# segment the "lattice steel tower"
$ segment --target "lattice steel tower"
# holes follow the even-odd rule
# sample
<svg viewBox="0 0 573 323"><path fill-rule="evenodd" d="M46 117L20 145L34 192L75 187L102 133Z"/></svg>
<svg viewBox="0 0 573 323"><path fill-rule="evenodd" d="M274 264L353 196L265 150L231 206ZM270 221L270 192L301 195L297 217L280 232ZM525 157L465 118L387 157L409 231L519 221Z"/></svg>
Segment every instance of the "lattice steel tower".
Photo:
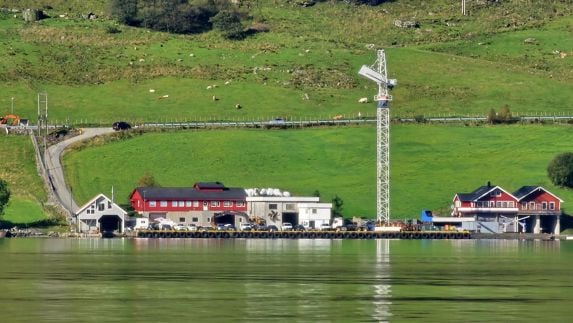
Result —
<svg viewBox="0 0 573 323"><path fill-rule="evenodd" d="M390 219L390 120L389 102L393 98L388 92L390 88L394 87L397 83L395 79L388 79L385 54L384 50L377 50L377 58L374 64L370 66L363 65L358 73L362 76L377 83L378 85L378 94L373 97L377 104L377 219L378 223L388 223Z"/></svg>

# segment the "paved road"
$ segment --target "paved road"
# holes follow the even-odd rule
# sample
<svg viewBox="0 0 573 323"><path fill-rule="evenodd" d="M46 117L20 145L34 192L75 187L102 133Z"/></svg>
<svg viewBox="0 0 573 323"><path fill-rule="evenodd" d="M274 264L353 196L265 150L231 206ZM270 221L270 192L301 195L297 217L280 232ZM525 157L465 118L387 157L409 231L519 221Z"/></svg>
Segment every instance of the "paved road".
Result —
<svg viewBox="0 0 573 323"><path fill-rule="evenodd" d="M75 212L78 208L65 182L64 176L60 160L66 147L73 143L87 139L95 136L113 132L114 130L110 128L86 128L82 130L82 134L71 138L61 142L48 148L45 160L50 183L48 183L53 190L57 198L63 207L71 212Z"/></svg>

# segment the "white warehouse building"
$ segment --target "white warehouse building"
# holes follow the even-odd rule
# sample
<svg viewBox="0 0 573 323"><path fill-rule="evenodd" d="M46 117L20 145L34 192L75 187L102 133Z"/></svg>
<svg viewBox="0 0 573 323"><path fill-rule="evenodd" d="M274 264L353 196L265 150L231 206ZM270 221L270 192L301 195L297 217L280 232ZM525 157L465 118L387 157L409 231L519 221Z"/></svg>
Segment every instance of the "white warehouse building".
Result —
<svg viewBox="0 0 573 323"><path fill-rule="evenodd" d="M330 224L332 203L320 203L319 197L298 197L279 195L275 196L247 196L246 199L249 219L253 221L263 220L268 225L275 225L281 229L283 223L287 222L294 225L301 224L307 229L319 229L322 224Z"/></svg>

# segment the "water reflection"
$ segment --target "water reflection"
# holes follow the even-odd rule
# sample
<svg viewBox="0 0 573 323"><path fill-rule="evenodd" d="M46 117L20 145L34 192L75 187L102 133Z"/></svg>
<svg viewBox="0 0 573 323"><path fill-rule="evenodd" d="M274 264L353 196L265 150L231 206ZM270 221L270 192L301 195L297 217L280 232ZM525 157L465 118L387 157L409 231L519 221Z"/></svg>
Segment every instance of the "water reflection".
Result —
<svg viewBox="0 0 573 323"><path fill-rule="evenodd" d="M375 276L377 284L373 285L374 292L373 301L374 312L372 318L377 321L381 322L385 322L389 320L391 316L390 307L392 305L391 298L390 271L390 241L386 239L378 239L376 242L376 252L375 256L376 260L375 265Z"/></svg>

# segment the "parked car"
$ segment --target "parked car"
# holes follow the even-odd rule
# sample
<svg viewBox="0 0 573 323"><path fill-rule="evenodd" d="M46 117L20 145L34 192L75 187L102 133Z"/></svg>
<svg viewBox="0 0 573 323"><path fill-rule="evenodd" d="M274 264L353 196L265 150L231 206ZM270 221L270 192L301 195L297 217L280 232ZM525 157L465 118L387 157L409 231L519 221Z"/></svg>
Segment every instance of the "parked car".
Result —
<svg viewBox="0 0 573 323"><path fill-rule="evenodd" d="M297 224L299 225L295 225L293 228L294 231L306 231L306 229L303 225Z"/></svg>
<svg viewBox="0 0 573 323"><path fill-rule="evenodd" d="M113 123L112 128L116 131L125 130L127 130L131 129L131 125L128 123L124 121L118 121Z"/></svg>
<svg viewBox="0 0 573 323"><path fill-rule="evenodd" d="M330 224L326 223L324 223L320 225L320 230L322 231L331 230L331 228Z"/></svg>
<svg viewBox="0 0 573 323"><path fill-rule="evenodd" d="M266 227L266 231L273 232L279 231L278 227L275 225L269 225Z"/></svg>
<svg viewBox="0 0 573 323"><path fill-rule="evenodd" d="M293 230L293 226L292 224L288 222L284 222L282 225L282 231L289 231Z"/></svg>
<svg viewBox="0 0 573 323"><path fill-rule="evenodd" d="M225 224L221 223L219 224L217 224L217 230L222 231L224 231L235 230L235 228L232 224L226 223Z"/></svg>
<svg viewBox="0 0 573 323"><path fill-rule="evenodd" d="M239 227L239 230L244 231L249 231L253 229L252 225L249 223L241 223Z"/></svg>
<svg viewBox="0 0 573 323"><path fill-rule="evenodd" d="M344 219L343 224L340 228L341 231L356 231L358 226L349 219Z"/></svg>
<svg viewBox="0 0 573 323"><path fill-rule="evenodd" d="M197 231L198 228L197 227L195 224L191 224L187 225L187 230L190 231Z"/></svg>
<svg viewBox="0 0 573 323"><path fill-rule="evenodd" d="M286 122L285 121L283 118L275 118L271 120L267 123L270 125L276 125L274 126L279 125L279 126L281 125L285 125Z"/></svg>
<svg viewBox="0 0 573 323"><path fill-rule="evenodd" d="M268 229L268 227L264 224L256 224L252 226L252 229L256 231L267 231Z"/></svg>
<svg viewBox="0 0 573 323"><path fill-rule="evenodd" d="M181 224L177 224L173 226L173 230L179 231L183 231L187 230L187 227L185 225Z"/></svg>

